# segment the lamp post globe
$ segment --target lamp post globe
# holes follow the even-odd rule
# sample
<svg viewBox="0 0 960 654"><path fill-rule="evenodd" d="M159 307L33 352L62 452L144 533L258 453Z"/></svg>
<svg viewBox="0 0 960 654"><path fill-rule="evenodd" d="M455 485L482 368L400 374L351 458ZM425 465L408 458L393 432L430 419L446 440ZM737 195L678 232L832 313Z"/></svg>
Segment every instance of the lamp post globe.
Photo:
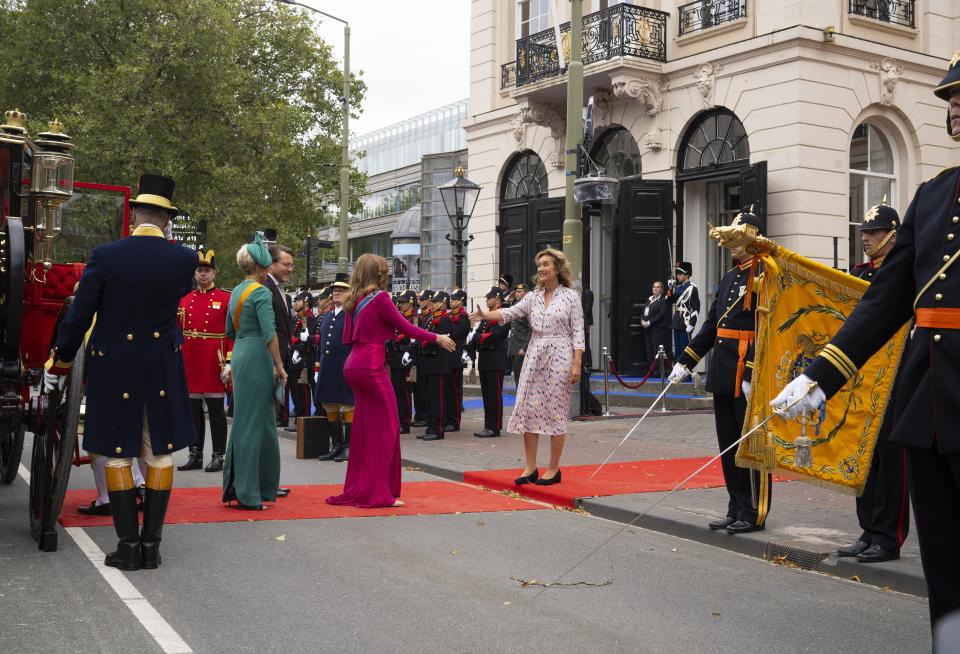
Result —
<svg viewBox="0 0 960 654"><path fill-rule="evenodd" d="M445 238L455 247L456 284L458 288L463 288L463 270L464 246L474 239L471 234L465 241L463 236L475 207L481 187L464 177L464 168L457 167L454 179L438 187L446 211L455 235L452 239L448 233Z"/></svg>

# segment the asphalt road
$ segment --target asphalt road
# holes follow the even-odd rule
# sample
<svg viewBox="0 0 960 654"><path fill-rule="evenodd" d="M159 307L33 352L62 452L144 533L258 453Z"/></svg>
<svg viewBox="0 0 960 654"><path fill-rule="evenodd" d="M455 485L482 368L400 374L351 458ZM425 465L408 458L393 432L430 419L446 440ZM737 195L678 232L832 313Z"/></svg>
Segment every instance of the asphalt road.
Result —
<svg viewBox="0 0 960 654"><path fill-rule="evenodd" d="M545 511L166 525L161 569L122 574L192 651L201 652L796 652L923 652L931 649L925 600L823 575L787 568L694 542L567 511ZM27 485L20 479L0 490L0 650L8 652L164 652L70 536L61 532L59 552L41 554L29 537L26 512ZM293 442L281 441L284 484L331 483L341 480L345 465L295 460ZM567 587L524 587L512 577L549 582L614 535L610 541L564 578L567 583L605 584ZM199 472L175 473L176 485L217 485L220 476ZM105 552L116 544L112 527L81 529ZM75 470L72 486L92 488L89 470ZM434 479L421 472L407 472L406 480Z"/></svg>

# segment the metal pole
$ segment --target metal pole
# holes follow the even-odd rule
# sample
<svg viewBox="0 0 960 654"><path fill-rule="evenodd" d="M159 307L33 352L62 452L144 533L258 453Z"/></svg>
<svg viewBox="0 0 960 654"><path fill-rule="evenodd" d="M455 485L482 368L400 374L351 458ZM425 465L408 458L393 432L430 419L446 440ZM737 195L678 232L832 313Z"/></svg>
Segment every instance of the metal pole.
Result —
<svg viewBox="0 0 960 654"><path fill-rule="evenodd" d="M609 354L607 346L602 346L602 361L604 369L604 416L608 416L612 415L609 409Z"/></svg>
<svg viewBox="0 0 960 654"><path fill-rule="evenodd" d="M348 141L349 137L350 91L350 66L349 62L350 44L350 29L349 24L345 23L344 32L344 49L343 98L342 153L340 177L340 206L338 272L344 273L348 272L349 255L348 250L348 238L349 220L348 216L350 195L349 169L350 165Z"/></svg>
<svg viewBox="0 0 960 654"><path fill-rule="evenodd" d="M574 284L580 288L582 271L582 225L573 194L574 183L577 172L577 151L583 136L583 115L582 12L582 0L571 0L570 56L567 71L566 138L565 144L566 160L565 166L566 188L562 243L562 249L569 262ZM562 43L558 42L557 47L562 49Z"/></svg>
<svg viewBox="0 0 960 654"><path fill-rule="evenodd" d="M456 266L456 277L455 282L457 288L463 288L463 247L464 243L463 238L463 216L462 212L458 210L457 215L455 248L456 248L455 262Z"/></svg>
<svg viewBox="0 0 960 654"><path fill-rule="evenodd" d="M659 376L662 384L665 377L665 367L666 353L663 345L659 343L657 357L659 361ZM660 411L665 413L667 410L666 405L666 401L665 399Z"/></svg>

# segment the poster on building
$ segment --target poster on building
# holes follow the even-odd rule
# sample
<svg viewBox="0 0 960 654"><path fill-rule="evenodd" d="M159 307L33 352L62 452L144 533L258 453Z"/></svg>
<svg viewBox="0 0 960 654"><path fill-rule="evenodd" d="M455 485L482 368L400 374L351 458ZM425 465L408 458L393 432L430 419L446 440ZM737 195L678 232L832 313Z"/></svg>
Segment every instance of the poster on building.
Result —
<svg viewBox="0 0 960 654"><path fill-rule="evenodd" d="M393 271L392 280L392 293L399 293L409 290L420 292L420 249L419 244L395 244L393 249L392 266Z"/></svg>

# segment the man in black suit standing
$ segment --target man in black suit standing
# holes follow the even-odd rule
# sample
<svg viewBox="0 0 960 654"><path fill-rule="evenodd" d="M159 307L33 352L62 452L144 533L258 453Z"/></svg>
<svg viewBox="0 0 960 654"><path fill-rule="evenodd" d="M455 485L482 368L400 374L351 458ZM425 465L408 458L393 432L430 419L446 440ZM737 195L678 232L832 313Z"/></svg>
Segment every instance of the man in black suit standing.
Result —
<svg viewBox="0 0 960 654"><path fill-rule="evenodd" d="M509 368L507 353L507 341L510 329L509 325L500 324L492 320L485 320L480 322L467 348L477 356L484 410L484 429L473 434L477 437L482 438L499 437L502 428L503 408L502 386L505 373ZM501 295L498 287L494 287L485 296L488 310L492 311L500 309L502 305Z"/></svg>
<svg viewBox="0 0 960 654"><path fill-rule="evenodd" d="M290 301L283 289L291 277L294 267L294 261L292 249L274 242L267 246L273 261L268 276L267 285L271 292L273 299L272 303L275 319L276 332L281 359L290 379L290 354L291 330L293 315ZM285 394L283 405L278 408L278 424L284 427L288 426L289 418ZM275 230L265 230L265 234L268 238L276 235Z"/></svg>

